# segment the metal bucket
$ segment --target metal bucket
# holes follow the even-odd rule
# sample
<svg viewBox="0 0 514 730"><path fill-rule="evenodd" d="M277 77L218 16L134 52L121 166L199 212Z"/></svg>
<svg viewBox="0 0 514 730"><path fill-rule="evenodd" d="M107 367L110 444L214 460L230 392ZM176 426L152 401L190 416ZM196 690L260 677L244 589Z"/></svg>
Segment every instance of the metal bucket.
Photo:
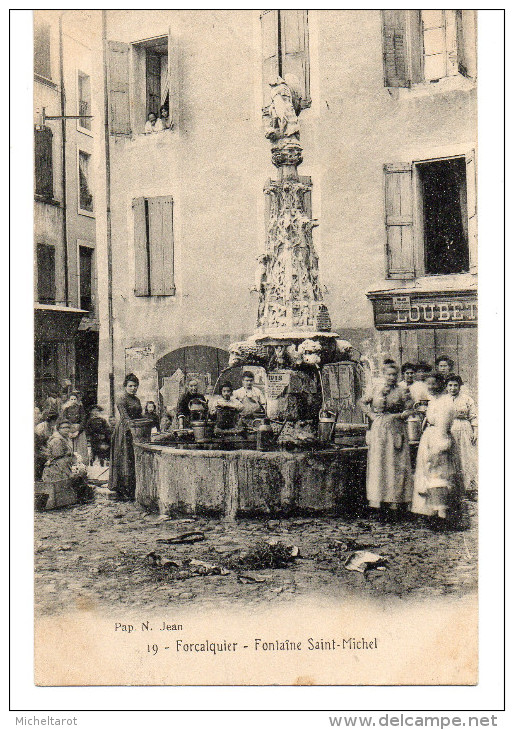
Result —
<svg viewBox="0 0 514 730"><path fill-rule="evenodd" d="M226 407L219 405L216 408L216 424L217 428L224 430L230 429L234 429L237 424L239 416L237 411L231 407Z"/></svg>
<svg viewBox="0 0 514 730"><path fill-rule="evenodd" d="M332 441L336 422L336 414L329 412L325 412L323 416L321 412L320 414L318 424L318 437L321 442L326 443Z"/></svg>
<svg viewBox="0 0 514 730"><path fill-rule="evenodd" d="M193 431L195 442L200 443L205 443L213 439L213 434L214 424L206 421L194 421L190 424Z"/></svg>

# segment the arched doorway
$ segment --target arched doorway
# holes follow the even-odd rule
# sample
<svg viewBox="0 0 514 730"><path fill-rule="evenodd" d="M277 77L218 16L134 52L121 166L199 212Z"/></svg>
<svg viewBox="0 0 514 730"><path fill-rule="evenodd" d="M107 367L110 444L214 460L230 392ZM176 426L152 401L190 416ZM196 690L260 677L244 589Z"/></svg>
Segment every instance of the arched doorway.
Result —
<svg viewBox="0 0 514 730"><path fill-rule="evenodd" d="M228 367L229 353L223 349L202 345L193 345L183 347L168 353L159 359L156 364L157 369L161 408L175 407L179 397L184 390L187 382L192 376L199 380L199 391L203 393L208 386L214 386L220 375Z"/></svg>

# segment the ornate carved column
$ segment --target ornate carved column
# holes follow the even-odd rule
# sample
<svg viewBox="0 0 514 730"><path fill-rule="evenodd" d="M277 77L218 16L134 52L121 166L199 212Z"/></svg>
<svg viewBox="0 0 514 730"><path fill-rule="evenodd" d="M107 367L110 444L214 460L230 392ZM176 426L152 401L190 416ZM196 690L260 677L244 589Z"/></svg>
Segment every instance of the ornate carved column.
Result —
<svg viewBox="0 0 514 730"><path fill-rule="evenodd" d="M310 197L312 183L307 179L299 179L297 167L302 163L302 149L299 142L299 130L292 92L283 80L279 79L272 87L272 103L267 112L266 137L272 141L272 161L278 171L278 179L269 181L263 190L269 199L265 255L261 259L261 270L256 338L290 336L319 332L321 323L324 331L330 330L330 322L319 283L318 258L313 245L312 230L316 224L312 219L307 201ZM319 319L320 308L325 313L320 323Z"/></svg>

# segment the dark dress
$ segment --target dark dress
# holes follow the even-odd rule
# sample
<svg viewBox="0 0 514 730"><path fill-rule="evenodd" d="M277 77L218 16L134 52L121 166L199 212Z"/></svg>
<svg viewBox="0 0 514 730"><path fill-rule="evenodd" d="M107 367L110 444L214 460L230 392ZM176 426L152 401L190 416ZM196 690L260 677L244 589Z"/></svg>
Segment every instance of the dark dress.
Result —
<svg viewBox="0 0 514 730"><path fill-rule="evenodd" d="M158 432L159 430L160 432L160 421L159 416L157 412L150 413L145 410L144 417L151 420L152 422L152 428L156 428Z"/></svg>
<svg viewBox="0 0 514 730"><path fill-rule="evenodd" d="M130 419L142 418L142 408L140 400L135 396L126 393L116 402L119 413L119 420L116 425L111 443L111 449L109 483L109 488L117 492L120 498L133 500L135 496L136 481L135 474L135 459L132 434L129 424Z"/></svg>
<svg viewBox="0 0 514 730"><path fill-rule="evenodd" d="M73 451L79 454L84 464L88 464L88 458L87 439L84 431L86 422L86 416L84 408L79 402L73 405L64 406L62 410L62 416L70 421L73 430L77 435L72 437Z"/></svg>
<svg viewBox="0 0 514 730"><path fill-rule="evenodd" d="M91 464L95 458L99 459L103 467L103 461L109 457L111 437L111 431L105 419L100 416L90 416L87 421L85 431L89 440L91 451Z"/></svg>

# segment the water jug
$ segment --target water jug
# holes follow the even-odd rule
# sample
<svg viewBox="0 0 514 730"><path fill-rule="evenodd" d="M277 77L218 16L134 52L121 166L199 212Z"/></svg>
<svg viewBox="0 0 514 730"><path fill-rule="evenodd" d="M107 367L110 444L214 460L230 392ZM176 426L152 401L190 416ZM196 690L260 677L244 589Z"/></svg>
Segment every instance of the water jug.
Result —
<svg viewBox="0 0 514 730"><path fill-rule="evenodd" d="M257 449L261 451L266 451L270 449L273 445L274 441L274 433L269 418L264 418L257 431Z"/></svg>
<svg viewBox="0 0 514 730"><path fill-rule="evenodd" d="M323 443L329 443L333 438L336 420L336 414L329 411L321 411L319 416L318 427L318 438Z"/></svg>
<svg viewBox="0 0 514 730"><path fill-rule="evenodd" d="M419 441L421 433L421 425L419 417L415 415L412 415L407 418L407 429L408 437L410 442L415 442Z"/></svg>

